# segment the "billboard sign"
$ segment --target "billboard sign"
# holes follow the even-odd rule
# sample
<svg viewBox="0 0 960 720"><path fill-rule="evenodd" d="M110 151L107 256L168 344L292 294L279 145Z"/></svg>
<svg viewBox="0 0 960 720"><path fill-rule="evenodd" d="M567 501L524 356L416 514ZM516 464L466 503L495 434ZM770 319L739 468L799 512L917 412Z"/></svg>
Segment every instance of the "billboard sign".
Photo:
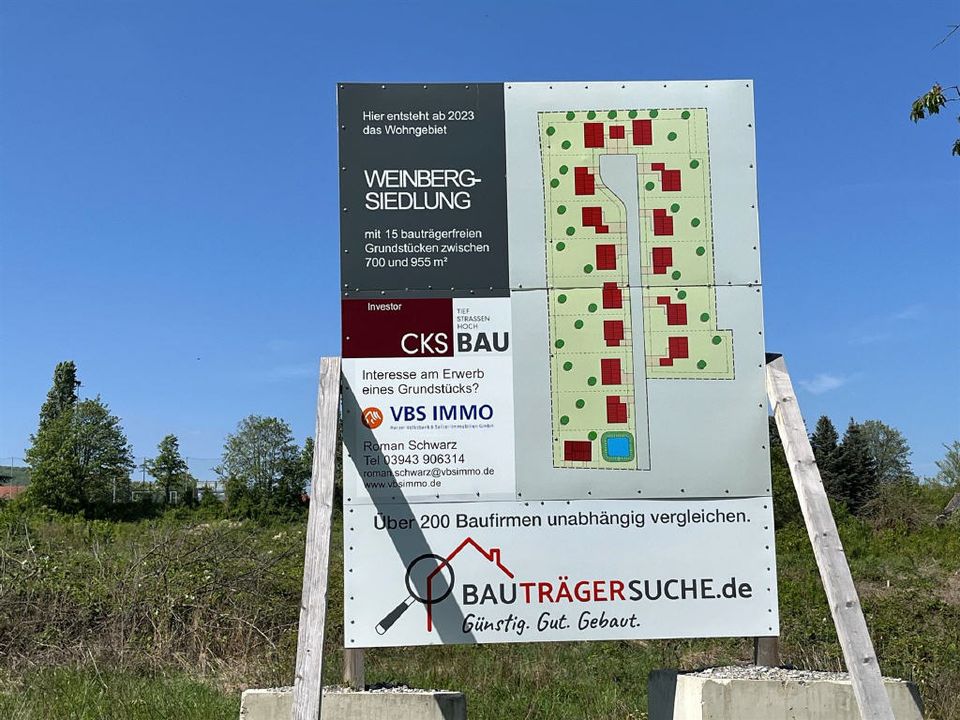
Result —
<svg viewBox="0 0 960 720"><path fill-rule="evenodd" d="M344 487L348 646L629 637L771 634L776 628L762 323L751 81L718 82L389 85L339 85L342 346L344 381ZM563 586L592 618L598 612L638 618L628 625L580 626L567 608L565 620L537 631L539 616ZM473 603L491 609L489 592L500 599L490 619L523 618L525 629L515 637L463 623ZM651 599L645 581L705 584L676 600ZM383 612L376 603L405 590L395 608ZM709 596L712 611L694 622L695 607ZM603 593L583 590L589 582L607 583Z"/></svg>

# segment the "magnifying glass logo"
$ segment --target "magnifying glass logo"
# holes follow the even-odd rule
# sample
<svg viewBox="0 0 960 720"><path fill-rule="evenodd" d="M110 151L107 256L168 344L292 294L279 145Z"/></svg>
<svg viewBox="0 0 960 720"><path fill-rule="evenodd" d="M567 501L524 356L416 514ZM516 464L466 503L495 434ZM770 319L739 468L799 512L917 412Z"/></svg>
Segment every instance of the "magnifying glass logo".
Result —
<svg viewBox="0 0 960 720"><path fill-rule="evenodd" d="M453 592L455 579L454 571L447 558L433 553L428 553L419 556L408 564L405 579L405 583L408 594L401 602L383 617L376 627L377 634L384 635L415 601L429 607L446 599Z"/></svg>

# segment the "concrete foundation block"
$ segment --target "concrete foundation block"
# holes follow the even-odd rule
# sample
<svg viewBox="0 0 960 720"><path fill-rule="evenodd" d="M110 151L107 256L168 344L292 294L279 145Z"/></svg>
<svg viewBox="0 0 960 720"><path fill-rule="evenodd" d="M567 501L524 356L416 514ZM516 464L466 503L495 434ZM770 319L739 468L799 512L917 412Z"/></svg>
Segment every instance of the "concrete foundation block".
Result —
<svg viewBox="0 0 960 720"><path fill-rule="evenodd" d="M849 677L845 674L752 667L712 668L692 673L663 670L654 671L649 677L649 720L861 720ZM923 720L922 704L916 686L906 681L884 678L884 684L891 702L896 720Z"/></svg>
<svg viewBox="0 0 960 720"><path fill-rule="evenodd" d="M455 692L415 690L402 688L366 691L353 691L336 688L325 688L322 703L322 720L466 720L466 699L462 693ZM240 720L291 720L293 688L252 689L244 691L241 699Z"/></svg>

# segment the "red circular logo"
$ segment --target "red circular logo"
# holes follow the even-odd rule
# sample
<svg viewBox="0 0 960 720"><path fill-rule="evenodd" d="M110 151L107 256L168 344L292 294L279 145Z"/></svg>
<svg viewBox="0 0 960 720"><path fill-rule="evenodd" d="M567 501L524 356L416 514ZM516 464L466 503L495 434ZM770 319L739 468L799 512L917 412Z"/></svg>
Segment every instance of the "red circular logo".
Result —
<svg viewBox="0 0 960 720"><path fill-rule="evenodd" d="M362 421L365 426L371 429L375 429L382 424L384 417L380 409L376 407L368 407L362 411Z"/></svg>

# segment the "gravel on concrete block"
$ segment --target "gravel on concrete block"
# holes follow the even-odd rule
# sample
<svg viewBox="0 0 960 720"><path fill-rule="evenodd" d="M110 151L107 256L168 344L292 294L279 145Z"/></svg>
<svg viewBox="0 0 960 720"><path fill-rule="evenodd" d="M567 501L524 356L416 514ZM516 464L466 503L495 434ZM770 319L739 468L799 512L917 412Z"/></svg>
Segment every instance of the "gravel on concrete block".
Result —
<svg viewBox="0 0 960 720"><path fill-rule="evenodd" d="M837 681L846 682L850 681L849 673L815 671L776 667L768 667L752 665L744 666L733 666L715 667L681 673L690 676L716 679L737 680L770 680L783 682L790 681L806 682L829 681ZM906 682L900 679L884 677L884 681L895 682Z"/></svg>

